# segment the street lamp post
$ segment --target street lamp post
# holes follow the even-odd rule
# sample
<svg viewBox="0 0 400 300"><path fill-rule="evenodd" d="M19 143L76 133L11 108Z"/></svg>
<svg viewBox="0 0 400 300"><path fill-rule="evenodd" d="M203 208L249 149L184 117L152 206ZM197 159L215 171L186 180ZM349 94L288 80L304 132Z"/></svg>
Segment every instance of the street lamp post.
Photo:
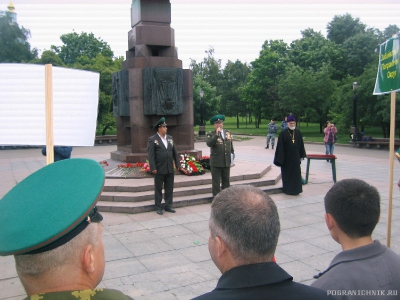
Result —
<svg viewBox="0 0 400 300"><path fill-rule="evenodd" d="M358 132L356 120L356 112L357 100L357 96L358 82L353 82L353 124L351 128L352 139L353 141L357 140Z"/></svg>
<svg viewBox="0 0 400 300"><path fill-rule="evenodd" d="M200 99L200 120L199 133L199 137L204 137L205 135L205 131L204 114L204 99L203 101L204 91L202 90L199 91Z"/></svg>

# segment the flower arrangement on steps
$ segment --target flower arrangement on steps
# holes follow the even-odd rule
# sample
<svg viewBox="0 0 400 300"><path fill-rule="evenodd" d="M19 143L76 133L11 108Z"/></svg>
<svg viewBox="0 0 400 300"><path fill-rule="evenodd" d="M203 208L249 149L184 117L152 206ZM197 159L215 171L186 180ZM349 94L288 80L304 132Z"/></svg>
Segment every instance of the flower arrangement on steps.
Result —
<svg viewBox="0 0 400 300"><path fill-rule="evenodd" d="M181 167L180 172L188 176L192 176L201 175L205 173L204 167L202 165L194 156L190 156L189 154L181 154L180 157L180 161Z"/></svg>
<svg viewBox="0 0 400 300"><path fill-rule="evenodd" d="M122 163L111 169L106 172L109 175L125 177L137 177L135 176L143 177L153 175L150 170L150 165L147 159L146 162L126 163ZM209 157L202 157L203 162L199 162L195 157L188 154L181 154L180 159L181 168L179 171L183 174L188 176L192 176L201 175L205 173L205 168L202 163L209 169ZM101 161L100 164L105 170L109 165L106 161Z"/></svg>

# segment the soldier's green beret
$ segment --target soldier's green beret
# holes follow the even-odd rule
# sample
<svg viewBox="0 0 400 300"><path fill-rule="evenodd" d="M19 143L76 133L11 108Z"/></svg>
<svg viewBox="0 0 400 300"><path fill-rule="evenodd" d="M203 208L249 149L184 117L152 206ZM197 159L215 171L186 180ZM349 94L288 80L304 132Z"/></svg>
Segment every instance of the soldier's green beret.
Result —
<svg viewBox="0 0 400 300"><path fill-rule="evenodd" d="M163 117L154 125L153 129L157 129L157 128L165 123L165 118Z"/></svg>
<svg viewBox="0 0 400 300"><path fill-rule="evenodd" d="M225 121L225 116L220 114L213 116L210 120L210 124L214 124L216 122L223 121L221 122Z"/></svg>
<svg viewBox="0 0 400 300"><path fill-rule="evenodd" d="M91 222L100 222L103 218L97 211L96 204L102 191L104 183L104 171L98 162L90 159L75 158L60 161L50 164L35 172L19 183L4 196L0 201L0 255L21 254L33 254L51 250L67 242L77 235Z"/></svg>

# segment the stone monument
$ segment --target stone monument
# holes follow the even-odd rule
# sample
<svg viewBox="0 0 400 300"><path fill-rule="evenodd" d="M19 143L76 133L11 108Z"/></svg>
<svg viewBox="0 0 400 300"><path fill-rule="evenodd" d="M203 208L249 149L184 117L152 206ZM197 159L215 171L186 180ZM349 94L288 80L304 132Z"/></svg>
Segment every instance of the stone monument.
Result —
<svg viewBox="0 0 400 300"><path fill-rule="evenodd" d="M112 85L113 113L117 121L117 151L111 152L111 159L127 162L144 162L147 158L147 138L155 134L154 125L161 117L165 117L168 125L168 134L173 136L176 147L179 153L188 153L196 157L201 156L201 151L194 150L193 80L191 70L182 68L182 61L178 59L177 48L175 47L174 30L171 26L171 5L169 0L133 0L131 7L131 29L128 34L128 50L121 71L114 73L112 77Z"/></svg>

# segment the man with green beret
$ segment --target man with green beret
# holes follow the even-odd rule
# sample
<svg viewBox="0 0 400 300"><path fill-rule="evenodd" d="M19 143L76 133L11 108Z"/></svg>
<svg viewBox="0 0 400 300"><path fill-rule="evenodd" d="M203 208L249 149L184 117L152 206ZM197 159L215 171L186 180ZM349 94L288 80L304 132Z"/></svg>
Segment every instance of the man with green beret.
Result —
<svg viewBox="0 0 400 300"><path fill-rule="evenodd" d="M58 299L133 299L116 290L106 289L95 289L102 279L105 267L104 247L102 239L102 226L100 222L103 218L97 210L96 204L102 191L104 183L104 172L99 163L89 159L81 159L77 158L60 161L50 164L27 177L6 194L0 201L0 255L14 255L18 275L29 299L41 299L45 300Z"/></svg>
<svg viewBox="0 0 400 300"><path fill-rule="evenodd" d="M210 122L214 127L215 130L212 131L207 134L207 144L210 148L210 166L212 177L212 192L214 197L219 193L221 189L224 189L230 186L230 176L231 158L231 154L234 154L234 150L232 140L232 136L230 131L223 130L223 123L225 120L225 116L218 114L211 118ZM220 186L222 181L222 187Z"/></svg>
<svg viewBox="0 0 400 300"><path fill-rule="evenodd" d="M180 169L180 160L175 146L173 141L173 137L167 134L167 125L163 116L152 128L157 130L157 133L149 138L147 145L149 163L151 172L154 174L155 196L155 207L159 215L163 214L163 209L168 212L175 213L176 211L172 208L173 200L173 196L174 176L175 168ZM165 203L163 207L162 202L162 188L164 184L165 196Z"/></svg>

